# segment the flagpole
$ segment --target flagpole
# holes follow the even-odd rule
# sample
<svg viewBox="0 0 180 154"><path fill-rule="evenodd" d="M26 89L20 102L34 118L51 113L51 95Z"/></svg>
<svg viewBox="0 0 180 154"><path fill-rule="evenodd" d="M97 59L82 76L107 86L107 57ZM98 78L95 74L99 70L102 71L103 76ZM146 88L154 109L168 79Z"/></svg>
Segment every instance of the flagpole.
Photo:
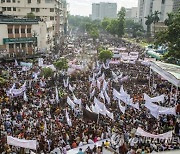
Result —
<svg viewBox="0 0 180 154"><path fill-rule="evenodd" d="M99 122L99 113L98 116L97 125Z"/></svg>

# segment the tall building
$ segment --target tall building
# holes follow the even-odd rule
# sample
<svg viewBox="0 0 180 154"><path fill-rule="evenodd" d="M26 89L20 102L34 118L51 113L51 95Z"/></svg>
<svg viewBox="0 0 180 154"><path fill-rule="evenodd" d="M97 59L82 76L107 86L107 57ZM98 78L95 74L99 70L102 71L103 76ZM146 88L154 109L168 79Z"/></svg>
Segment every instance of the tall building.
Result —
<svg viewBox="0 0 180 154"><path fill-rule="evenodd" d="M56 44L57 44L59 39L62 34L64 34L64 25L61 25L67 23L64 21L68 19L66 18L64 18L65 13L66 9L65 11L66 0L1 0L0 3L0 12L2 12L4 16L5 15L10 15L14 17L15 18L24 18L30 13L32 13L35 17L35 19L37 19L41 21L46 23L46 25L51 26L53 30L52 32L50 29L51 33L52 34L47 34L46 39L50 40L51 35L56 39L52 39L53 41L56 40L58 40L53 43Z"/></svg>
<svg viewBox="0 0 180 154"><path fill-rule="evenodd" d="M174 0L173 8L173 12L178 12L176 11L180 10L180 0Z"/></svg>
<svg viewBox="0 0 180 154"><path fill-rule="evenodd" d="M92 6L92 20L103 20L105 17L110 18L116 18L117 16L117 4L115 3L109 3L102 2L98 3L93 3Z"/></svg>
<svg viewBox="0 0 180 154"><path fill-rule="evenodd" d="M132 21L137 22L138 22L138 7L134 7L130 8L126 8L126 17L125 15L126 19L134 20Z"/></svg>
<svg viewBox="0 0 180 154"><path fill-rule="evenodd" d="M168 17L167 14L168 13L172 12L173 8L173 0L139 0L138 3L138 19L139 21L143 26L145 30L147 27L145 24L146 19L144 18L147 17L147 16L152 14L156 11L159 11L160 12L159 19L160 17L160 22L164 22L164 20Z"/></svg>

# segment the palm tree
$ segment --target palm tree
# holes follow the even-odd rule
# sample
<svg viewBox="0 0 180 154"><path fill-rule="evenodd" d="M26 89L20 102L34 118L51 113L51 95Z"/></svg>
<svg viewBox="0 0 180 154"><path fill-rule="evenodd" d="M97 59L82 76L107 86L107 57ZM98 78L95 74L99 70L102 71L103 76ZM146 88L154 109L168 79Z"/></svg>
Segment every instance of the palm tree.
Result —
<svg viewBox="0 0 180 154"><path fill-rule="evenodd" d="M150 37L151 35L151 25L153 22L153 15L148 15L148 16L144 18L148 19L145 21L145 23L147 26L147 36Z"/></svg>
<svg viewBox="0 0 180 154"><path fill-rule="evenodd" d="M174 14L170 13L166 14L168 15L168 17L164 22L166 26L168 26L172 24L173 20Z"/></svg>
<svg viewBox="0 0 180 154"><path fill-rule="evenodd" d="M157 11L155 11L153 15L153 19L154 27L154 36L155 34L155 24L159 22L160 18L159 19L159 14L161 14L161 12Z"/></svg>

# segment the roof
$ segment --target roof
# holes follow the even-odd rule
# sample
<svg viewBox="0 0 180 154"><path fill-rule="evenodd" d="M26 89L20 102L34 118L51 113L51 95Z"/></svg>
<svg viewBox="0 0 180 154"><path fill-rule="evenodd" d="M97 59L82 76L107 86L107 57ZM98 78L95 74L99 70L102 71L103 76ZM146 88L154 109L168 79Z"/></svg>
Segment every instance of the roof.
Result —
<svg viewBox="0 0 180 154"><path fill-rule="evenodd" d="M159 74L164 78L173 84L178 87L180 87L180 66L172 64L162 62L158 61L153 61L155 62L151 62L151 69L152 69Z"/></svg>

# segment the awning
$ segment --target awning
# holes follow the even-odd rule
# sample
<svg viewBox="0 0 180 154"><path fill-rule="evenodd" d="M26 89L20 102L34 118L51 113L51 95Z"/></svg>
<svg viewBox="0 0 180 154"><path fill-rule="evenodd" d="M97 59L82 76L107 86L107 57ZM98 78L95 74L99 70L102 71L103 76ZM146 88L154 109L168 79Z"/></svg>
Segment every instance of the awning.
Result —
<svg viewBox="0 0 180 154"><path fill-rule="evenodd" d="M160 75L165 79L167 80L174 85L178 87L180 87L180 66L172 64L165 63L158 61L153 61L155 62L151 62L151 64L150 68L154 71L158 73Z"/></svg>

